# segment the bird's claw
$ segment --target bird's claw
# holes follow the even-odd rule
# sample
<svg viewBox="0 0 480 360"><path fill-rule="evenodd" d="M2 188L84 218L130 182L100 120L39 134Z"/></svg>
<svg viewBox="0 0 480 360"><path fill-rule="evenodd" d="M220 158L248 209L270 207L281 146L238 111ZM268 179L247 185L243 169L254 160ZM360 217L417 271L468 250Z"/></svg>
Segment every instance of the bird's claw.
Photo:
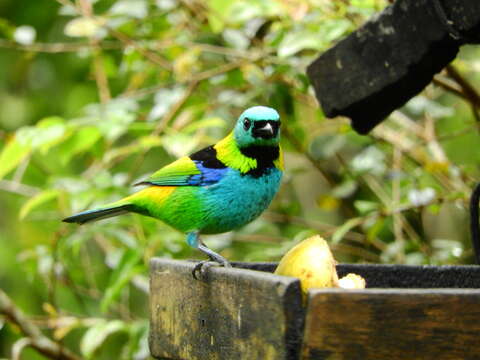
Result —
<svg viewBox="0 0 480 360"><path fill-rule="evenodd" d="M203 279L205 276L208 269L213 266L220 266L228 268L232 267L230 263L226 261L222 262L220 262L209 260L205 260L197 263L192 271L192 276L193 274L194 279L199 280Z"/></svg>

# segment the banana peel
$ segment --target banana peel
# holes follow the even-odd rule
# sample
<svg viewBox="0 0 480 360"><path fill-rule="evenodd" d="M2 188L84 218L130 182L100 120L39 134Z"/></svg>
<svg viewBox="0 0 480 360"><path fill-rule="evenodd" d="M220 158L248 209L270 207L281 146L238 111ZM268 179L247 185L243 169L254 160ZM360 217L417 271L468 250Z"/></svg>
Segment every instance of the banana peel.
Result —
<svg viewBox="0 0 480 360"><path fill-rule="evenodd" d="M317 234L303 241L292 248L284 255L274 273L280 275L295 277L300 279L302 293L305 299L309 289L314 288L320 288L339 287L351 289L365 288L365 281L361 276L354 274L349 274L340 280L336 271L336 262L326 241Z"/></svg>

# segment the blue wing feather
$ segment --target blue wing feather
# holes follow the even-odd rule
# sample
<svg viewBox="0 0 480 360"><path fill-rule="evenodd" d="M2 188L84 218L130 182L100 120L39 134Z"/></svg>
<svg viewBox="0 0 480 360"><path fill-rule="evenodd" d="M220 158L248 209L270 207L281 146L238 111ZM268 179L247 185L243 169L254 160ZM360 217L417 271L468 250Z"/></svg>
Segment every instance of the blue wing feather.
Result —
<svg viewBox="0 0 480 360"><path fill-rule="evenodd" d="M194 186L205 186L214 184L222 179L225 175L229 168L211 168L205 167L201 161L194 161L194 162L201 173L194 175L190 176L188 180L188 184Z"/></svg>
<svg viewBox="0 0 480 360"><path fill-rule="evenodd" d="M193 154L189 157L184 157L174 162L159 170L146 180L135 185L175 186L206 186L214 184L221 180L225 175L229 168L227 167L216 158L216 151L210 146Z"/></svg>

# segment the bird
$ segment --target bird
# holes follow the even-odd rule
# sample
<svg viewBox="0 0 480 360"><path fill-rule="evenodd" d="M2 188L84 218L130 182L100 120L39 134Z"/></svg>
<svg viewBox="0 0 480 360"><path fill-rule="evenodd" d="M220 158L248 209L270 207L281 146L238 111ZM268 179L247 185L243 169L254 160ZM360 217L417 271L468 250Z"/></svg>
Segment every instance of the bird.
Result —
<svg viewBox="0 0 480 360"><path fill-rule="evenodd" d="M280 144L281 123L279 114L275 109L264 106L255 106L247 109L241 113L232 131L223 139L188 156L184 156L161 168L146 179L135 184L146 187L122 199L93 210L89 210L64 218L64 222L82 224L131 212L155 218L186 234L186 240L189 245L205 254L214 263L226 267L231 266L227 259L210 249L201 238L201 235L225 233L241 227L256 219L269 205L279 189L284 169L283 153ZM193 275L205 265L209 261L200 261L194 269Z"/></svg>

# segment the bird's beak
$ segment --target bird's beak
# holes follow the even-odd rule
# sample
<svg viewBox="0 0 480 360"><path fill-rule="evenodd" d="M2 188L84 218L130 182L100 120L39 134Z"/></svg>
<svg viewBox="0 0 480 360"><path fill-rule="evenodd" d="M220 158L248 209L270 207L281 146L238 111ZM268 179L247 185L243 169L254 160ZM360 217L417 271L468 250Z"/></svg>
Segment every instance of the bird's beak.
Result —
<svg viewBox="0 0 480 360"><path fill-rule="evenodd" d="M264 138L269 138L273 136L274 134L274 130L272 126L269 122L266 122L266 123L263 127L255 129L255 133Z"/></svg>

